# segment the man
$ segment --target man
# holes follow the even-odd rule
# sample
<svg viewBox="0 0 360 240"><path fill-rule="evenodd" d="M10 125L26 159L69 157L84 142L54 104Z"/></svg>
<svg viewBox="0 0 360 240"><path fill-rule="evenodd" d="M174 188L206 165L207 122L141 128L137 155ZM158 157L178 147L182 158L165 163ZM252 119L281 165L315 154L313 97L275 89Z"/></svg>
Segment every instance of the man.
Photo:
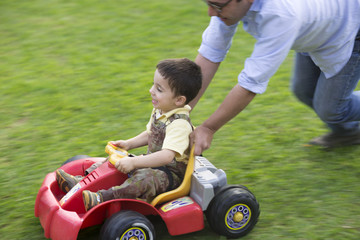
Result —
<svg viewBox="0 0 360 240"><path fill-rule="evenodd" d="M191 107L195 106L214 76L220 64L229 49L239 21L243 22L244 29L257 39L252 55L245 61L245 65L238 77L238 82L229 93L216 111L196 129L192 136L192 141L195 141L195 154L200 154L210 146L214 133L239 113L252 101L256 94L260 94L265 91L269 80L284 60L291 49L296 51L294 75L292 79L292 90L298 99L309 106L316 112L320 119L326 123L331 131L325 135L314 139L309 143L326 147L334 147L347 145L360 144L360 132L359 128L360 112L360 93L354 92L360 77L360 0L218 0L206 1L208 8L208 13L211 18L210 24L204 32L201 46L195 61L201 66L203 73L203 86L198 96L190 103Z"/></svg>

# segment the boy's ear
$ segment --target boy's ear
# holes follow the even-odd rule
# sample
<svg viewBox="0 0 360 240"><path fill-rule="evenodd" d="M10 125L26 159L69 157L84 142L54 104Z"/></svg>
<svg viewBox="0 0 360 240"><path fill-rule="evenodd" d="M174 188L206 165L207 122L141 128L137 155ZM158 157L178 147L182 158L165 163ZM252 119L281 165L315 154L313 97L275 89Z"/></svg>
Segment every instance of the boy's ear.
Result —
<svg viewBox="0 0 360 240"><path fill-rule="evenodd" d="M176 98L176 102L174 103L178 106L182 106L185 105L186 99L186 97L182 95L181 95L177 97Z"/></svg>

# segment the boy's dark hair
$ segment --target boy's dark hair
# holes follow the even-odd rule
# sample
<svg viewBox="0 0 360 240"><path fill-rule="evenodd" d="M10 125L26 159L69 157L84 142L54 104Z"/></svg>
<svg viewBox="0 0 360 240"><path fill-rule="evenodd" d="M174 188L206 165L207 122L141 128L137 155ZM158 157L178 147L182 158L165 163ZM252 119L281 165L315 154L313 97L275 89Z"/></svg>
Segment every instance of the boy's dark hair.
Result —
<svg viewBox="0 0 360 240"><path fill-rule="evenodd" d="M160 61L156 66L159 72L164 78L168 80L168 83L175 96L179 96L181 95L186 97L186 101L185 104L187 104L196 97L202 85L202 75L200 66L194 62L186 58L181 58L179 59L168 59Z"/></svg>

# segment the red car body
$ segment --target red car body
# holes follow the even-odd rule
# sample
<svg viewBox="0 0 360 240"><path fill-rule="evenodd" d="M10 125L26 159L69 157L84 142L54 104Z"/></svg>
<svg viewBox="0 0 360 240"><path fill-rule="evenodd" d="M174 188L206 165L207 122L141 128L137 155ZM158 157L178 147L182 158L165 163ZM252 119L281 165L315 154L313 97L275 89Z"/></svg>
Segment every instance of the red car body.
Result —
<svg viewBox="0 0 360 240"><path fill-rule="evenodd" d="M119 172L111 163L107 161L88 175L76 186L67 194L61 191L56 180L55 171L47 174L38 193L35 204L35 216L38 217L43 228L45 237L57 240L76 240L80 229L85 228L103 223L105 219L122 210L130 210L138 212L146 216L151 215L158 215L162 218L166 225L170 235L179 235L198 231L204 228L204 220L202 208L189 196L185 196L175 199L163 204L152 205L144 201L132 199L116 199L102 203L87 211L85 209L82 196L82 190L89 190L95 192L101 189L107 189L113 186L120 185L128 178L127 174ZM83 175L84 171L94 163L98 161L103 161L105 158L89 158L91 157L73 161L66 164L61 167L64 171L73 175Z"/></svg>

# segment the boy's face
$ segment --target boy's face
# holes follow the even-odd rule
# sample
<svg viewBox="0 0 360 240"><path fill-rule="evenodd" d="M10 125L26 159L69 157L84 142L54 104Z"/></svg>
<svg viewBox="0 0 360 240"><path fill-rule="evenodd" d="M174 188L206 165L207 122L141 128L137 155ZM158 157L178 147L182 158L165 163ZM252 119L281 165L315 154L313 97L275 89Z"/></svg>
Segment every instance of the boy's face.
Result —
<svg viewBox="0 0 360 240"><path fill-rule="evenodd" d="M153 107L162 111L162 113L165 113L179 107L183 106L185 101L183 101L184 96L175 96L170 87L167 80L160 74L158 70L156 70L154 76L154 81L153 85L150 89Z"/></svg>

